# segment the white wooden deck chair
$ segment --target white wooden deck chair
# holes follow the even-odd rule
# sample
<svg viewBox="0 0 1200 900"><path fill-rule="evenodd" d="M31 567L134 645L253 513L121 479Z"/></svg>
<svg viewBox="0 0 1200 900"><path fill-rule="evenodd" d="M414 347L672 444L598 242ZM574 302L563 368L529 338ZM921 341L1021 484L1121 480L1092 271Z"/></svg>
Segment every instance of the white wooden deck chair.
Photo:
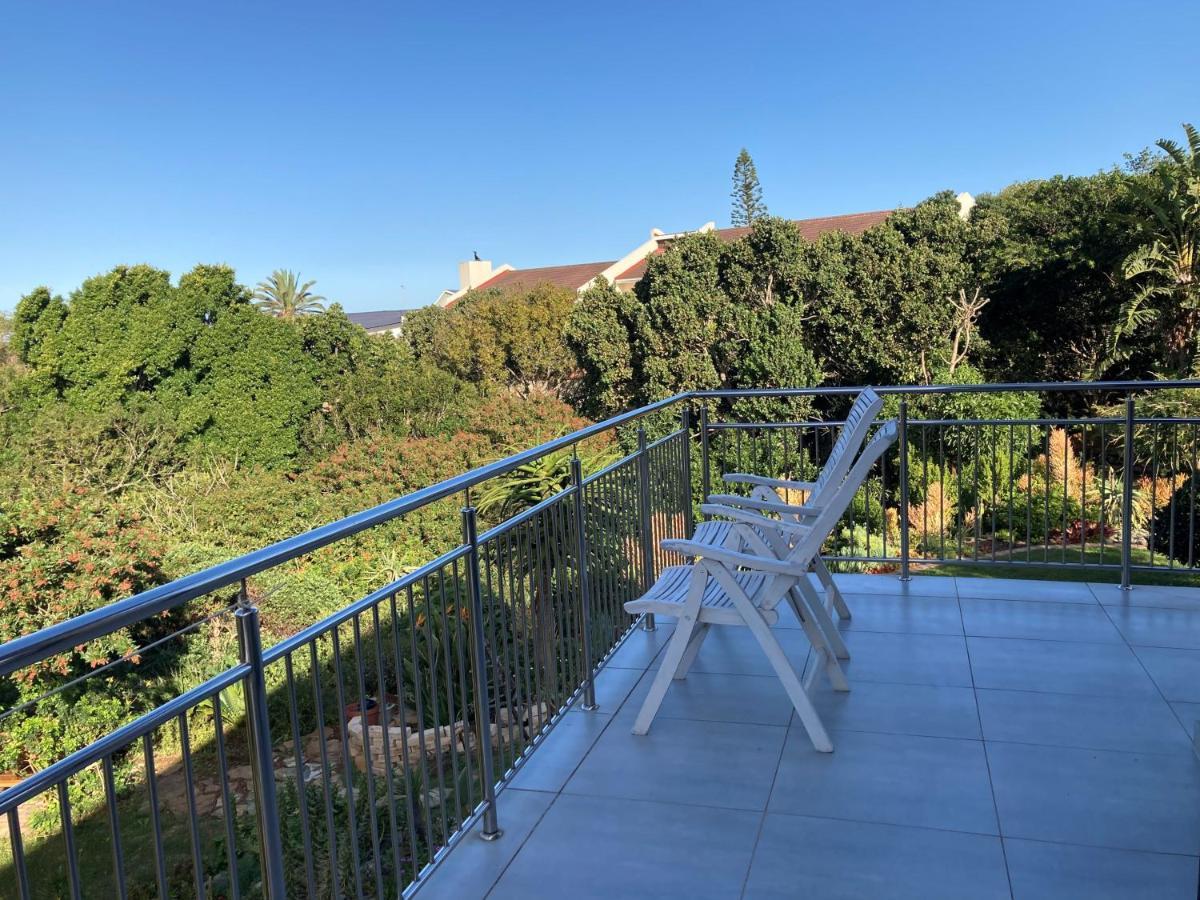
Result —
<svg viewBox="0 0 1200 900"><path fill-rule="evenodd" d="M714 503L778 514L784 521L803 523L820 509L828 495L840 486L885 402L872 388L866 388L856 397L822 470L815 482L801 482L742 473L730 473L722 476L726 482L752 485L754 489L749 497L730 495L714 495L706 499ZM718 519L700 523L692 539L696 542L741 550L747 548L746 529L735 529L731 521ZM824 588L832 609L843 619L850 619L851 612L824 562L817 556L813 562L813 568ZM787 504L780 490L802 491L807 495L803 505ZM840 658L848 660L849 656L835 629L831 629L830 640ZM818 618L826 618L816 610Z"/></svg>
<svg viewBox="0 0 1200 900"><path fill-rule="evenodd" d="M676 617L676 627L632 730L634 734L647 734L672 679L685 677L710 628L715 625L745 625L753 633L783 685L816 750L829 753L833 746L807 693L820 665L815 665L805 684L792 668L770 627L778 620L777 605L786 598L804 622L795 586L807 577L812 562L875 463L896 438L897 424L889 421L869 442L838 489L834 491L820 511L804 524L786 523L784 529L793 535L793 543L782 558L772 554L752 554L686 540L662 541L663 549L696 558L696 563L666 568L646 595L623 606L632 614L651 613ZM722 513L752 526L759 525L755 512L724 507ZM837 663L818 637L813 649L826 665Z"/></svg>

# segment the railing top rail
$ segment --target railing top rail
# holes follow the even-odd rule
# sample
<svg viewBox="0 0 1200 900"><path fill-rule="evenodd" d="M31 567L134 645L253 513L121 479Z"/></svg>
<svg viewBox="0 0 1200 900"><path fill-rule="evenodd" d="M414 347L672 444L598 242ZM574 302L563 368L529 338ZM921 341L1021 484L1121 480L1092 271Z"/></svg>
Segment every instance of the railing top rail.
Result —
<svg viewBox="0 0 1200 900"><path fill-rule="evenodd" d="M363 511L98 609L0 645L0 677L186 602L237 583L246 578L309 553L510 472L524 464L681 402L703 399L808 396L833 396L857 394L862 386L828 388L775 388L691 391L669 397L616 416ZM883 394L988 393L1017 391L1066 392L1098 391L1125 392L1200 387L1200 380L1158 381L1062 382L959 385L908 385L875 388Z"/></svg>
<svg viewBox="0 0 1200 900"><path fill-rule="evenodd" d="M1130 392L1149 391L1173 388L1200 388L1200 379L1180 380L1085 382L1022 382L983 384L873 386L878 393L902 395L921 394L1033 392ZM857 394L868 386L737 389L723 389L694 391L677 399L737 399L759 397L840 396Z"/></svg>

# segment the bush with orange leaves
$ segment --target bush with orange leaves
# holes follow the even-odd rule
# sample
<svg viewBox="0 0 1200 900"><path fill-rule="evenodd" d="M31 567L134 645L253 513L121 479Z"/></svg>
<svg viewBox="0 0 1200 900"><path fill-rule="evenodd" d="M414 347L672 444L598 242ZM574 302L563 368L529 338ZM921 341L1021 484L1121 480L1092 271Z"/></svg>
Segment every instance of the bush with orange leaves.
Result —
<svg viewBox="0 0 1200 900"><path fill-rule="evenodd" d="M1122 487L1118 474L1106 466L1099 466L1080 456L1082 437L1059 427L1051 427L1044 437L1035 437L1031 444L1034 456L1016 478L1013 496L1013 539L1034 541L1056 539L1064 536L1064 523L1068 537L1073 534L1099 536L1101 526L1106 536L1114 533L1120 528L1120 502Z"/></svg>
<svg viewBox="0 0 1200 900"><path fill-rule="evenodd" d="M937 554L955 527L957 502L954 492L941 481L931 481L925 488L924 497L916 502L910 502L908 509L908 519L910 548L914 553Z"/></svg>

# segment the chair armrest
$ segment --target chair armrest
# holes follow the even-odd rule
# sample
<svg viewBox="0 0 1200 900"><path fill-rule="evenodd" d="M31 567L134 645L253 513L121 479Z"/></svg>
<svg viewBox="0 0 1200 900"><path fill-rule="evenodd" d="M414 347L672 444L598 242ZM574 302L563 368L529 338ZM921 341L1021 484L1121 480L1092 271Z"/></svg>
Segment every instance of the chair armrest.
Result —
<svg viewBox="0 0 1200 900"><path fill-rule="evenodd" d="M810 530L809 526L802 525L791 521L772 519L755 512L748 512L729 506L718 504L703 504L700 511L706 515L726 518L755 527L796 534L806 533Z"/></svg>
<svg viewBox="0 0 1200 900"><path fill-rule="evenodd" d="M661 545L664 550L679 553L686 556L708 559L728 565L776 574L803 577L806 573L802 567L785 560L759 556L686 540L662 540Z"/></svg>
<svg viewBox="0 0 1200 900"><path fill-rule="evenodd" d="M816 489L815 483L776 479L758 475L741 473L731 473L723 475L723 480L730 483L739 483L791 490L806 491L810 492Z"/></svg>
<svg viewBox="0 0 1200 900"><path fill-rule="evenodd" d="M819 515L822 511L821 507L788 504L781 502L742 497L737 495L712 495L707 499L712 503L716 503L724 505L807 518L813 518Z"/></svg>

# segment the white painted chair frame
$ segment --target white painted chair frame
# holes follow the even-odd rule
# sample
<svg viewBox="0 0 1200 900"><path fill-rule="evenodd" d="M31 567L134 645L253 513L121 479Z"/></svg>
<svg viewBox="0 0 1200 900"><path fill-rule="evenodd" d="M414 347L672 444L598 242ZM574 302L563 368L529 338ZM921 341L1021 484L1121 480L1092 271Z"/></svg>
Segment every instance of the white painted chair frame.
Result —
<svg viewBox="0 0 1200 900"><path fill-rule="evenodd" d="M884 404L884 400L872 388L865 388L855 399L821 472L815 482L801 482L743 473L730 473L723 476L725 482L753 485L754 489L749 497L734 495L713 495L707 499L712 503L779 514L782 520L803 524L815 516L829 494L840 486ZM730 529L725 523L703 522L696 530L693 540L700 543L717 544L739 550L752 546L763 553L761 546L746 543L747 529ZM813 569L824 589L832 610L843 620L851 619L851 612L820 555L813 560ZM848 659L849 655L836 630L822 622L839 659ZM807 495L803 505L788 504L779 490L801 491ZM778 541L772 541L772 551L781 554L783 550ZM787 533L776 528L775 534L785 538Z"/></svg>
<svg viewBox="0 0 1200 900"><path fill-rule="evenodd" d="M831 753L833 745L807 693L819 665L814 667L806 684L797 675L770 628L779 619L775 608L786 598L803 622L804 594L793 589L802 581L807 583L812 560L878 459L897 436L896 422L889 422L873 437L828 503L806 525L774 522L775 527L792 535L794 540L783 559L772 554L758 555L682 540L663 541L662 548L698 560L689 566L668 568L645 596L625 604L626 611L634 614L650 612L677 616L675 629L633 728L633 734L647 734L672 680L685 677L712 625L746 625L755 637L787 693L816 750ZM818 656L822 656L827 670L838 665L819 634L805 628ZM763 517L752 512L726 508L738 522L756 528ZM679 581L679 569L691 569L686 582ZM843 689L849 689L838 667ZM672 587L656 590L669 581Z"/></svg>

